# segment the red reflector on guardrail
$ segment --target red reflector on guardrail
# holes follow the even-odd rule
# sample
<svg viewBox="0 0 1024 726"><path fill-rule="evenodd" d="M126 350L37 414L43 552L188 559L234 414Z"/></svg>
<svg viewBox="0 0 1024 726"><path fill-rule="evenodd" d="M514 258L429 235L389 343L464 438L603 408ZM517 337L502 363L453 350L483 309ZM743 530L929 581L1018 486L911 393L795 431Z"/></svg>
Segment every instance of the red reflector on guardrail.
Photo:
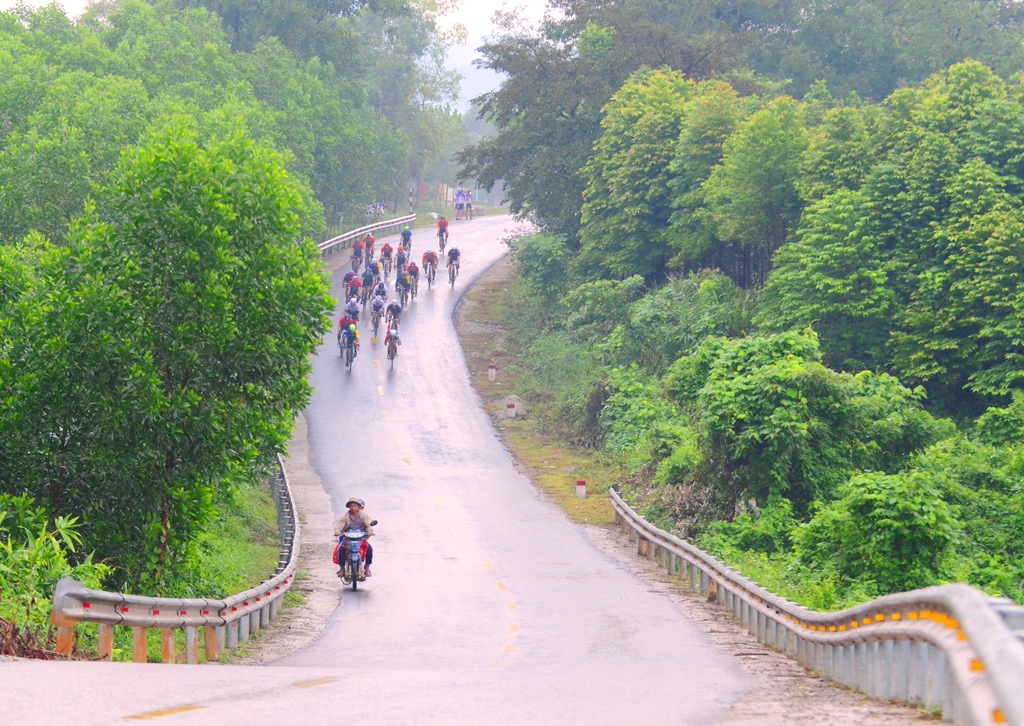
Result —
<svg viewBox="0 0 1024 726"><path fill-rule="evenodd" d="M91 603L85 602L87 603L83 603L83 607L87 609L91 607Z"/></svg>
<svg viewBox="0 0 1024 726"><path fill-rule="evenodd" d="M122 607L122 612L129 612L129 608L127 607Z"/></svg>
<svg viewBox="0 0 1024 726"><path fill-rule="evenodd" d="M153 616L154 615L160 615L160 610L156 609L152 611Z"/></svg>

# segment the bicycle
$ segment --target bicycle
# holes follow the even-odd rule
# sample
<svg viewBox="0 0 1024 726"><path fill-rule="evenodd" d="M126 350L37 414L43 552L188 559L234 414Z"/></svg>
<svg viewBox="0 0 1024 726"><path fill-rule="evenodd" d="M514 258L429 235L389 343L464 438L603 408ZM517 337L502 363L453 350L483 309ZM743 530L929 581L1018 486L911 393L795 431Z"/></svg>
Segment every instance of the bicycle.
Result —
<svg viewBox="0 0 1024 726"><path fill-rule="evenodd" d="M386 327L393 330L398 331L399 328L400 318L399 316L391 316L390 318L386 318L385 321Z"/></svg>
<svg viewBox="0 0 1024 726"><path fill-rule="evenodd" d="M351 366L355 356L355 346L354 341L345 342L339 341L339 344L346 368L351 372Z"/></svg>
<svg viewBox="0 0 1024 726"><path fill-rule="evenodd" d="M403 286L400 291L400 303L403 308L407 307L410 290L408 287Z"/></svg>
<svg viewBox="0 0 1024 726"><path fill-rule="evenodd" d="M427 263L426 267L425 274L428 284L428 289L430 289L435 278L436 266L432 263Z"/></svg>
<svg viewBox="0 0 1024 726"><path fill-rule="evenodd" d="M382 315L380 312L372 311L371 314L371 321L373 329L373 335L375 339L378 335L379 327Z"/></svg>
<svg viewBox="0 0 1024 726"><path fill-rule="evenodd" d="M389 257L384 259L383 264L383 268L385 280L388 278L392 269L392 259Z"/></svg>
<svg viewBox="0 0 1024 726"><path fill-rule="evenodd" d="M438 232L439 248L441 253L443 254L448 238L448 234L445 230L445 232Z"/></svg>
<svg viewBox="0 0 1024 726"><path fill-rule="evenodd" d="M411 294L412 298L415 299L418 293L418 284L419 276L417 276L412 278L411 283L412 281Z"/></svg>
<svg viewBox="0 0 1024 726"><path fill-rule="evenodd" d="M362 262L362 256L351 256L351 265L352 271L358 273L360 267Z"/></svg>
<svg viewBox="0 0 1024 726"><path fill-rule="evenodd" d="M387 358L391 363L391 368L393 371L394 365L394 360L397 356L398 345L395 339L393 337L388 341L387 350ZM395 329L397 330L397 326Z"/></svg>
<svg viewBox="0 0 1024 726"><path fill-rule="evenodd" d="M449 279L450 285L453 290L455 280L457 276L458 272L458 266L454 264L449 265Z"/></svg>

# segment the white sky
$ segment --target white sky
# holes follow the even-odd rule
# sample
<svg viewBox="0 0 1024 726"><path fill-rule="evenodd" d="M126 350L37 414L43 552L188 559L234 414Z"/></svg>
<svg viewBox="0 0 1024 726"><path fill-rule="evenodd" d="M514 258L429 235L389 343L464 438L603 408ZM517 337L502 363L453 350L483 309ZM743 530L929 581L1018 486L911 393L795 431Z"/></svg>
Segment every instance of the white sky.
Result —
<svg viewBox="0 0 1024 726"><path fill-rule="evenodd" d="M451 23L458 22L463 24L468 32L468 40L465 46L452 46L449 51L447 66L461 73L464 77L460 106L462 110L468 109L470 99L497 86L501 78L494 73L473 68L472 63L478 56L476 49L491 31L491 18L494 12L503 8L521 8L525 16L536 22L543 14L545 0L462 0L462 5L456 13L445 19ZM73 17L82 14L89 0L58 0L66 12ZM0 10L8 9L16 5L16 0L0 0ZM28 0L28 4L36 6L49 4L48 0Z"/></svg>

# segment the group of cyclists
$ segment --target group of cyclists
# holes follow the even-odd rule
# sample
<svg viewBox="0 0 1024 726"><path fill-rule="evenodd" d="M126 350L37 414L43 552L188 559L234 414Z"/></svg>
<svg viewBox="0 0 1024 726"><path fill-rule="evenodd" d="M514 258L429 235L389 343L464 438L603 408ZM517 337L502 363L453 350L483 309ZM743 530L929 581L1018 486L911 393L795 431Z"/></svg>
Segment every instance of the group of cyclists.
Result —
<svg viewBox="0 0 1024 726"><path fill-rule="evenodd" d="M387 242L381 246L379 258L374 257L376 240L370 233L356 240L352 245L351 270L344 275L345 303L338 330L338 345L348 368L359 352L360 336L358 325L364 308L369 307L374 338L376 338L382 319L386 327L384 342L388 359L393 362L401 341L398 331L402 312L417 295L420 276L425 277L429 286L433 284L439 262L439 253L429 249L422 254L422 269L412 258L412 232L406 225L402 231L397 249ZM453 245L445 256L452 286L461 262L459 249ZM437 234L442 255L448 238L447 219L440 217ZM393 268L396 272L395 281L396 298L389 300L388 279ZM366 262L362 275L358 273L365 255Z"/></svg>

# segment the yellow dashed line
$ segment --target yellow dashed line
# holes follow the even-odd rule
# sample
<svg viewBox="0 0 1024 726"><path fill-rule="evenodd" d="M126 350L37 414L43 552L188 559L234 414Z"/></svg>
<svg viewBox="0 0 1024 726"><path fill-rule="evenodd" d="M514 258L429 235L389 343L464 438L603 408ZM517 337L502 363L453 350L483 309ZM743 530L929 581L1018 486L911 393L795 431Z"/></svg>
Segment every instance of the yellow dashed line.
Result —
<svg viewBox="0 0 1024 726"><path fill-rule="evenodd" d="M373 363L375 369L379 369L380 365L379 360L375 359ZM374 336L373 342L375 343L377 342L375 337Z"/></svg>
<svg viewBox="0 0 1024 726"><path fill-rule="evenodd" d="M521 630L521 626L518 624L514 624L509 627L509 632L514 634L518 634Z"/></svg>
<svg viewBox="0 0 1024 726"><path fill-rule="evenodd" d="M500 590L506 590L507 588L505 584L501 582L497 582L496 585Z"/></svg>
<svg viewBox="0 0 1024 726"><path fill-rule="evenodd" d="M205 706L193 705L185 705L171 708L158 710L127 716L126 718L136 720L147 720L160 718L166 716L189 712L199 710L206 708Z"/></svg>
<svg viewBox="0 0 1024 726"><path fill-rule="evenodd" d="M335 678L326 678L322 679L309 681L292 684L292 687L297 688L310 688L335 683L339 680Z"/></svg>
<svg viewBox="0 0 1024 726"><path fill-rule="evenodd" d="M509 645L505 647L504 652L507 654L511 654L516 652L518 648L518 646L514 645Z"/></svg>
<svg viewBox="0 0 1024 726"><path fill-rule="evenodd" d="M518 606L516 602L511 601L506 603L506 605L507 609L512 610L516 610Z"/></svg>
<svg viewBox="0 0 1024 726"><path fill-rule="evenodd" d="M388 420L392 420L392 417L391 412L386 410L385 413L385 418Z"/></svg>
<svg viewBox="0 0 1024 726"><path fill-rule="evenodd" d="M409 466L413 465L413 463L411 459L410 458L406 458L406 461Z"/></svg>
<svg viewBox="0 0 1024 726"><path fill-rule="evenodd" d="M485 561L481 563L483 567L488 570L492 569L492 567L490 563L486 561Z"/></svg>
<svg viewBox="0 0 1024 726"><path fill-rule="evenodd" d="M384 395L384 391L383 386L378 386L378 391L379 395L383 396Z"/></svg>

